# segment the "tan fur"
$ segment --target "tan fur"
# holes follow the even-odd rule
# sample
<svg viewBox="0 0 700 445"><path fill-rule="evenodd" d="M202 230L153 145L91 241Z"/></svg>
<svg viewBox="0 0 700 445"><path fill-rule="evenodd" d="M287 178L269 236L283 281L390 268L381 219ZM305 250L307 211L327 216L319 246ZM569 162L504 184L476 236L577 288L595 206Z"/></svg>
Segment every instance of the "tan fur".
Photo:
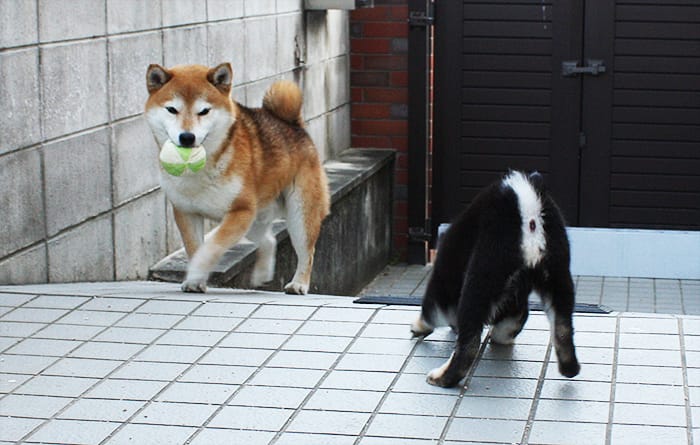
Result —
<svg viewBox="0 0 700 445"><path fill-rule="evenodd" d="M232 73L230 65L224 64L212 68L196 65L179 66L168 69L153 64L147 71L147 87L149 91L145 114L159 145L187 131L196 135L196 145L202 144L207 152L207 164L203 170L189 177L173 177L161 171L161 186L173 204L175 220L180 231L190 261L183 291L205 291L208 275L225 251L248 233L263 234L273 219L272 211L279 197L285 198L290 235L299 259L295 276L285 289L289 292L304 293L308 290L315 246L323 220L329 212L329 198L327 180L314 144L302 126L301 110L302 94L297 85L288 81L275 82L266 93L262 108L247 108L230 99ZM220 219L221 223L214 234L203 242L201 232L202 217ZM259 270L258 276L269 276L269 271ZM261 258L255 269L265 267Z"/></svg>

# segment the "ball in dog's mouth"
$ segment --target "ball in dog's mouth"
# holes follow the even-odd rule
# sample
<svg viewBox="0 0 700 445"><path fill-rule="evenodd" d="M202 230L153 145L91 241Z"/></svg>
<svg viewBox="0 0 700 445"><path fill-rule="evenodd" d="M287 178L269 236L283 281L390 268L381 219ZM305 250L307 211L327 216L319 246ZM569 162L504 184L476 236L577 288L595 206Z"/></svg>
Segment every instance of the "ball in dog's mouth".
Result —
<svg viewBox="0 0 700 445"><path fill-rule="evenodd" d="M164 170L171 175L178 176L189 173L195 173L202 169L206 163L206 152L203 146L187 147L182 147L177 145L168 139L161 147L159 159Z"/></svg>

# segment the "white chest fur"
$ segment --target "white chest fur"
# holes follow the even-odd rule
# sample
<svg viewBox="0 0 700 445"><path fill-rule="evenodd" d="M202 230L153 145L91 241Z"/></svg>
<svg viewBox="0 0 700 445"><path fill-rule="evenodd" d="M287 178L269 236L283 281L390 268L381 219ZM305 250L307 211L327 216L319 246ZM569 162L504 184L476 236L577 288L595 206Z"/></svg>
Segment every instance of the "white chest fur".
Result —
<svg viewBox="0 0 700 445"><path fill-rule="evenodd" d="M209 169L193 175L176 177L161 171L161 186L167 197L175 207L184 212L199 214L211 219L221 220L242 189L242 180L237 176L226 178L213 174Z"/></svg>

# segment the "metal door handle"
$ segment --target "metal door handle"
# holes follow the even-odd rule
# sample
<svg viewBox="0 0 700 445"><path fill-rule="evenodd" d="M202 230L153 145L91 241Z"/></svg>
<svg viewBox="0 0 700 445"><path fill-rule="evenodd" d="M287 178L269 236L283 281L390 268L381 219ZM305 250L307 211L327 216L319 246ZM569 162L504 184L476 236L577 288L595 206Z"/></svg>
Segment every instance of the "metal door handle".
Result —
<svg viewBox="0 0 700 445"><path fill-rule="evenodd" d="M588 59L585 66L578 66L578 61L562 61L562 76L567 77L573 77L582 74L587 74L595 76L605 72L606 68L603 60L592 59Z"/></svg>

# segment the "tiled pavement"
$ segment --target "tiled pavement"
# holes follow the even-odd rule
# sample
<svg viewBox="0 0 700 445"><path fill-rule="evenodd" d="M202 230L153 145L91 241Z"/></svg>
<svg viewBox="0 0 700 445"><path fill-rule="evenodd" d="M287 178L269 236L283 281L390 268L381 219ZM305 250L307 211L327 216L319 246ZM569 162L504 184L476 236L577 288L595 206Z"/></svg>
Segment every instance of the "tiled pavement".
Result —
<svg viewBox="0 0 700 445"><path fill-rule="evenodd" d="M453 333L442 329L421 342L409 339L408 325L417 314L417 307L357 305L349 297L299 296L217 289L205 295L181 294L177 285L161 283L96 283L85 284L0 287L0 443L101 444L194 444L405 445L481 443L578 444L671 444L700 443L700 317L644 313L576 314L576 337L583 372L573 380L563 379L556 371L546 317L534 311L514 347L497 347L485 342L479 359L462 388L442 389L425 384L424 373L444 362L451 352ZM700 298L700 282L678 283L685 311ZM404 285L413 272L413 289L420 287L421 268L404 268ZM631 287L624 302L637 301L637 289ZM582 277L578 279L580 295L583 285L594 281Z"/></svg>

